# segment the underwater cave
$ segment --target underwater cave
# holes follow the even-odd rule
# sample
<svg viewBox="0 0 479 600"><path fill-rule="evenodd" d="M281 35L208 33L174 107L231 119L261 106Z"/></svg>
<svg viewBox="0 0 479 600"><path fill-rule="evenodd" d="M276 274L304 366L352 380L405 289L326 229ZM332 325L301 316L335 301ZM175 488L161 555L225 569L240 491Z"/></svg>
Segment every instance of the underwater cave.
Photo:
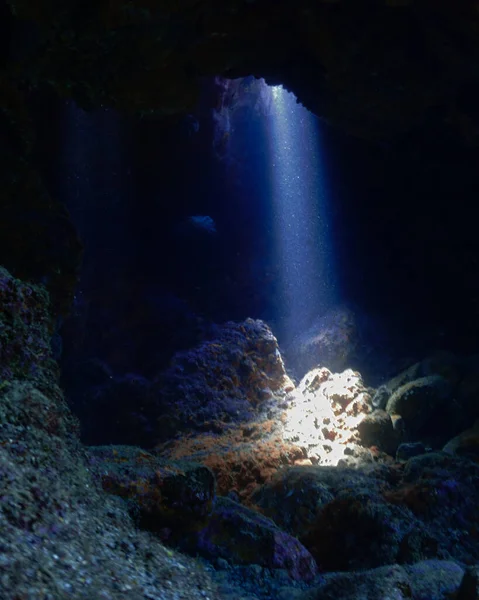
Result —
<svg viewBox="0 0 479 600"><path fill-rule="evenodd" d="M76 1L8 0L0 3L0 448L0 600L362 600L477 600L479 591L479 171L479 13L474 0L277 0Z"/></svg>

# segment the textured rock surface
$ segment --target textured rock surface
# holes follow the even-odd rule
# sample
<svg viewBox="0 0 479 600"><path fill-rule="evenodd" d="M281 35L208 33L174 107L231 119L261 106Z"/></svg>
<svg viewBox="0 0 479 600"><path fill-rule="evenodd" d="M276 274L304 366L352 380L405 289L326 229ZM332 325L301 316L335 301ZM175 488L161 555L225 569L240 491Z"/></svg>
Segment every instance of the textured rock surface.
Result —
<svg viewBox="0 0 479 600"><path fill-rule="evenodd" d="M312 581L318 573L316 564L312 556L297 539L281 530L270 519L227 498L219 498L206 527L196 534L183 536L179 547L213 558L221 558L235 564L252 564L259 565L272 569L285 569L294 580Z"/></svg>
<svg viewBox="0 0 479 600"><path fill-rule="evenodd" d="M333 371L342 371L348 366L359 341L359 337L353 312L345 308L339 307L329 311L315 322L308 330L294 339L287 351L289 363L301 377L310 370L317 367L325 367Z"/></svg>
<svg viewBox="0 0 479 600"><path fill-rule="evenodd" d="M431 375L416 379L399 387L390 397L386 406L386 411L391 415L400 415L404 422L406 433L411 439L418 437L430 438L438 434L438 422L443 424L443 428L452 432L456 428L455 416L457 412L452 395L453 389L451 383L439 375Z"/></svg>
<svg viewBox="0 0 479 600"><path fill-rule="evenodd" d="M338 598L345 600L356 600L360 598L366 598L370 600L385 600L390 598L396 600L422 600L426 598L433 598L437 600L446 600L458 590L463 573L462 567L452 562L446 561L424 561L410 567L402 567L398 565L393 565L353 574L335 574L327 577L324 586L300 596L300 600L334 600Z"/></svg>
<svg viewBox="0 0 479 600"><path fill-rule="evenodd" d="M42 289L23 284L2 271L4 309L1 323L7 350L0 392L0 565L0 596L6 599L49 597L124 599L144 600L157 597L167 600L214 598L329 598L386 597L444 600L458 590L464 572L461 565L478 563L479 466L469 458L444 452L428 452L398 464L385 454L363 448L364 455L352 456L359 447L359 425L372 409L370 391L364 387L360 375L350 370L337 374L318 368L307 375L293 394L272 334L260 321L226 325L218 346L208 344L181 355L172 379L181 391L206 390L213 407L226 406L231 391L222 378L239 373L236 391L255 408L245 421L229 422L221 431L178 437L150 452L134 447L105 447L86 450L78 443L76 421L71 415L56 382L56 369L48 350L49 331L48 298ZM329 461L314 444L335 434L343 456L331 467L310 464ZM296 435L303 435L299 426L316 419L313 434L306 432L301 448L288 439L292 431L289 419L297 405L306 410L297 421ZM178 553L178 548L211 561L207 567ZM201 415L205 405L192 401L190 416ZM185 409L188 395L177 394ZM231 497L216 496L214 472L218 491ZM329 574L318 577L317 565Z"/></svg>
<svg viewBox="0 0 479 600"><path fill-rule="evenodd" d="M105 492L116 495L134 502L137 511L141 512L142 516L150 521L150 528L159 529L164 526L173 525L180 529L193 525L197 526L210 515L215 501L215 481L212 473L207 467L190 462L185 464L161 461L143 450L129 446L105 446L88 448L89 465Z"/></svg>
<svg viewBox="0 0 479 600"><path fill-rule="evenodd" d="M221 327L215 339L206 342L189 351L177 353L173 359L170 368L161 375L156 383L156 397L158 425L157 440L171 439L173 432L186 431L224 431L236 423L252 420L277 405L287 392L293 390L294 386L286 373L276 339L267 325L259 320L248 319L242 323L227 323Z"/></svg>
<svg viewBox="0 0 479 600"><path fill-rule="evenodd" d="M452 457L442 453L431 453L410 459L405 465L364 466L354 469L326 467L303 467L285 468L253 494L252 501L268 516L287 532L298 537L314 556L319 566L327 571L366 568L398 562L408 564L427 558L455 559L468 563L477 561L477 491L475 487L479 474L477 465L466 459Z"/></svg>
<svg viewBox="0 0 479 600"><path fill-rule="evenodd" d="M399 441L399 437L394 430L392 421L390 416L386 411L380 410L376 410L364 418L358 426L359 435L363 444L367 446L376 446L383 450L389 454L394 454Z"/></svg>
<svg viewBox="0 0 479 600"><path fill-rule="evenodd" d="M123 502L104 494L94 481L88 469L85 454L77 439L75 422L57 385L48 351L49 323L46 310L48 297L44 291L10 278L5 271L1 271L3 309L0 313L1 335L7 334L8 354L2 358L3 378L0 384L0 527L2 534L0 544L0 597L6 600L25 598L67 598L141 599L159 597L167 599L217 597L209 576L195 563L164 548L155 537L136 531Z"/></svg>

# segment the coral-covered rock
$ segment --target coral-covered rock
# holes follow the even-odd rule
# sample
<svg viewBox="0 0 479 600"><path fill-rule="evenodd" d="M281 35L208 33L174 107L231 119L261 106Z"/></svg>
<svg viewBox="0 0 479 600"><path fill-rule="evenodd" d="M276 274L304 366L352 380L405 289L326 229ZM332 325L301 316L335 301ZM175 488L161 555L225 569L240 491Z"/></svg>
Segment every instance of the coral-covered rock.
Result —
<svg viewBox="0 0 479 600"><path fill-rule="evenodd" d="M57 383L57 366L51 359L49 347L50 323L46 293L41 289L11 278L5 270L0 269L0 335L1 339L0 424L0 499L1 561L0 597L5 599L66 597L76 600L83 598L144 598L148 595L168 600L178 598L177 590L181 589L189 598L217 597L213 582L197 564L166 549L156 538L135 529L126 507L118 498L104 494L91 476L83 449L78 441L76 420L70 412Z"/></svg>
<svg viewBox="0 0 479 600"><path fill-rule="evenodd" d="M396 414L402 416L407 434L412 437L428 437L440 434L444 435L444 430L454 430L456 423L455 415L457 411L452 403L451 394L452 390L451 383L439 375L433 375L416 379L397 388L388 401L386 411L392 415Z"/></svg>
<svg viewBox="0 0 479 600"><path fill-rule="evenodd" d="M118 499L104 494L91 477L84 454L75 434L75 422L64 402L59 404L57 394L44 394L30 382L11 380L0 389L0 498L1 561L0 598L66 597L78 600L87 596L93 598L122 598L124 589L130 598L144 598L146 593L169 600L177 597L176 589L181 589L192 598L217 597L210 579L195 563L164 548L157 539L135 529L124 504Z"/></svg>
<svg viewBox="0 0 479 600"><path fill-rule="evenodd" d="M382 450L390 454L394 454L398 445L399 437L394 429L390 415L385 410L376 410L370 414L366 415L362 421L358 424L358 432L362 443L367 447L376 446Z"/></svg>
<svg viewBox="0 0 479 600"><path fill-rule="evenodd" d="M276 339L266 324L258 320L248 319L242 323L227 323L219 329L217 336L189 351L177 353L173 359L170 368L159 377L156 386L158 411L156 417L158 421L158 441L169 439L178 431L223 431L236 423L248 421L276 407L281 398L295 387L286 373Z"/></svg>
<svg viewBox="0 0 479 600"><path fill-rule="evenodd" d="M63 397L58 389L52 389L48 395L43 393L30 382L14 380L15 381L4 381L0 386L0 423L6 423L17 428L24 428L33 427L47 435L62 438L74 437L78 432L78 421L71 413Z"/></svg>
<svg viewBox="0 0 479 600"><path fill-rule="evenodd" d="M48 294L43 287L25 283L11 276L4 268L0 267L0 381L6 381L14 379L21 379L33 381L43 380L45 385L56 383L58 375L58 368L52 357L50 343L52 328L52 319Z"/></svg>
<svg viewBox="0 0 479 600"><path fill-rule="evenodd" d="M11 381L9 391L0 393L1 426L0 431L0 462L1 466L0 497L1 562L0 595L1 599L53 597L66 597L76 600L83 598L115 598L126 597L138 599L151 595L167 600L178 598L176 589L181 589L192 598L199 600L205 593L212 598L217 598L211 579L194 562L167 549L154 537L135 529L124 504L117 498L104 494L92 479L82 449L70 431L59 430L53 431L43 423L47 401L38 390L29 389L27 405L22 397L30 383ZM13 400L21 403L16 407Z"/></svg>
<svg viewBox="0 0 479 600"><path fill-rule="evenodd" d="M213 474L207 467L190 462L178 463L167 463L138 448L127 446L89 447L89 463L105 492L133 501L141 516L148 520L150 529L159 529L163 527L174 525L179 529L192 526L198 527L211 512L215 499L215 482Z"/></svg>
<svg viewBox="0 0 479 600"><path fill-rule="evenodd" d="M264 484L285 465L291 465L304 458L304 452L296 445L284 442L281 435L281 421L268 420L244 425L220 435L204 434L183 438L156 448L155 454L167 460L187 460L203 464L210 468L215 474L218 493L222 495L232 495L246 504L250 503L251 495L258 486Z"/></svg>
<svg viewBox="0 0 479 600"><path fill-rule="evenodd" d="M370 600L385 600L390 598L396 600L447 600L455 595L459 588L464 571L462 567L452 561L426 560L410 566L391 565L354 573L336 573L326 576L324 585L303 595L300 600L356 600L363 598Z"/></svg>
<svg viewBox="0 0 479 600"><path fill-rule="evenodd" d="M411 442L400 444L396 452L396 460L401 461L405 461L416 456L426 453L427 450L425 445L421 442Z"/></svg>
<svg viewBox="0 0 479 600"><path fill-rule="evenodd" d="M284 439L304 449L305 456L315 463L335 465L357 460L371 460L369 453L360 448L357 427L362 420L371 410L369 393L362 381L360 374L349 369L341 373L331 373L327 368L317 368L306 374L295 391L286 397L287 407L284 417Z"/></svg>
<svg viewBox="0 0 479 600"><path fill-rule="evenodd" d="M286 569L291 577L298 580L311 581L317 574L317 566L311 555L297 539L280 530L271 520L227 498L220 497L206 527L196 534L183 537L179 547L192 552L198 552L210 558L220 557L234 564L255 564L274 569Z"/></svg>

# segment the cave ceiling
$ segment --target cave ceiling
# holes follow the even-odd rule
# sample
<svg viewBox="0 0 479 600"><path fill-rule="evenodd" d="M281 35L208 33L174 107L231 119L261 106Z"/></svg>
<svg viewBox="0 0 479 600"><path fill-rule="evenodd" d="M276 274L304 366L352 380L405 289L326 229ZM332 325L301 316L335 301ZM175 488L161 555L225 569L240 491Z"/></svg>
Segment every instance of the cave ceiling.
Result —
<svg viewBox="0 0 479 600"><path fill-rule="evenodd" d="M32 86L47 83L63 96L72 97L83 107L104 105L123 110L165 116L192 110L197 100L202 78L217 75L231 78L252 75L263 77L270 83L283 83L311 111L349 133L376 140L388 138L413 127L431 112L450 123L465 137L474 140L479 119L479 10L477 1L467 0L245 0L69 0L9 0L12 14L12 38L7 68L13 81Z"/></svg>

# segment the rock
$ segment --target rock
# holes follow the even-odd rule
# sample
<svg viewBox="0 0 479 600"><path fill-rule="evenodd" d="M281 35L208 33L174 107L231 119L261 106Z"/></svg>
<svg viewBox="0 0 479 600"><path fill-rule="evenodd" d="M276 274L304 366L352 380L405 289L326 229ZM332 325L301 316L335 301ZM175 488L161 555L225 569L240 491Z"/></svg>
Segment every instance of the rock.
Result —
<svg viewBox="0 0 479 600"><path fill-rule="evenodd" d="M390 416L385 410L375 410L372 414L366 415L362 421L358 425L358 430L361 441L366 447L376 446L380 449L390 454L394 454L398 444L398 436L394 430L392 421Z"/></svg>
<svg viewBox="0 0 479 600"><path fill-rule="evenodd" d="M397 388L388 401L386 411L391 415L396 414L401 416L404 420L405 428L408 435L413 437L434 435L437 431L435 427L439 421L444 421L445 417L450 419L452 411L451 405L451 384L441 376L433 375L416 379ZM443 423L443 428L448 426Z"/></svg>
<svg viewBox="0 0 479 600"><path fill-rule="evenodd" d="M479 365L475 366L475 368L465 375L465 376L458 385L457 396L458 400L463 408L465 414L465 418L469 423L479 418L479 404L478 400L479 396ZM467 427L467 422L464 426Z"/></svg>
<svg viewBox="0 0 479 600"><path fill-rule="evenodd" d="M197 533L184 536L178 541L181 549L208 557L220 557L233 564L246 565L258 565L271 569L286 569L293 579L310 582L318 573L316 563L310 554L297 539L280 530L271 520L227 498L219 497L206 527Z"/></svg>
<svg viewBox="0 0 479 600"><path fill-rule="evenodd" d="M289 467L277 472L268 483L257 488L252 497L253 503L279 526L287 532L299 538L304 535L323 507L333 499L342 483L350 477L353 485L359 485L363 480L360 473L341 473L328 467Z"/></svg>
<svg viewBox="0 0 479 600"><path fill-rule="evenodd" d="M460 456L466 456L477 460L479 457L479 423L476 423L474 427L465 431L448 441L444 446L443 451L449 454L454 454Z"/></svg>
<svg viewBox="0 0 479 600"><path fill-rule="evenodd" d="M383 496L389 502L410 510L421 523L420 529L432 540L427 544L429 551L433 550L432 538L436 547L435 556L442 558L453 556L458 561L469 564L477 561L477 535L475 523L479 517L479 466L467 459L450 455L443 452L430 452L412 458L405 464L401 480L392 488L384 492Z"/></svg>
<svg viewBox="0 0 479 600"><path fill-rule="evenodd" d="M391 395L391 390L385 385L381 385L376 391L372 399L372 405L374 409L384 410Z"/></svg>
<svg viewBox="0 0 479 600"><path fill-rule="evenodd" d="M461 379L464 369L463 362L455 354L448 352L438 352L421 361L421 370L423 376L439 375L448 381L453 385L457 384Z"/></svg>
<svg viewBox="0 0 479 600"><path fill-rule="evenodd" d="M170 368L160 375L155 383L156 403L156 414L152 417L159 423L156 433L157 443L171 439L175 433L182 431L200 432L205 431L221 432L239 423L253 420L261 414L267 414L269 410L275 410L286 394L286 389L295 389L286 372L276 339L266 324L258 320L248 319L242 323L227 323L220 328L215 339L203 343L191 350L177 353L173 359Z"/></svg>
<svg viewBox="0 0 479 600"><path fill-rule="evenodd" d="M58 385L56 364L51 364L46 345L49 335L49 320L44 312L46 296L42 290L10 278L0 270L0 330L5 336L1 366L3 379L0 383L0 457L1 471L0 494L1 567L0 594L1 599L26 598L99 598L110 599L126 597L136 600L148 596L171 600L178 599L178 588L190 599L217 598L216 589L207 573L194 561L165 548L157 538L135 528L124 501L104 493L92 477L83 448L78 441L76 420L71 413ZM19 334L15 340L9 336Z"/></svg>
<svg viewBox="0 0 479 600"><path fill-rule="evenodd" d="M396 452L396 460L401 461L406 461L415 456L417 456L426 453L426 448L424 444L420 442L416 442L412 443L401 443Z"/></svg>
<svg viewBox="0 0 479 600"><path fill-rule="evenodd" d="M191 112L199 95L196 73L234 78L256 72L272 84L283 83L314 113L343 128L350 134L381 140L403 133L416 125L432 107L444 106L444 112L457 128L475 132L474 112L457 100L478 81L475 67L479 53L475 32L478 20L473 1L456 4L426 3L418 15L415 3L407 0L390 0L370 6L347 5L342 11L331 10L331 2L322 1L306 7L287 4L275 7L275 20L268 19L261 3L230 0L224 12L204 13L201 36L196 38L191 32L198 18L187 1L180 1L172 11L168 5L125 11L122 3L112 2L103 10L81 19L72 6L59 12L46 0L12 0L10 4L17 18L30 22L35 35L32 41L32 58L20 68L19 78L31 83L38 79L40 85L47 80L58 94L70 95L79 104L86 107L100 106L107 101L119 110L161 116ZM53 32L60 30L72 33L54 41ZM120 49L127 46L130 58L126 65ZM291 22L296 24L295 30L285 35ZM159 78L164 82L160 90L156 84ZM183 51L176 51L179 39ZM418 52L408 51L412 43ZM464 43L469 52L464 56Z"/></svg>
<svg viewBox="0 0 479 600"><path fill-rule="evenodd" d="M400 387L415 380L423 375L422 372L421 364L422 363L418 362L413 364L388 381L385 385L390 392L393 393Z"/></svg>
<svg viewBox="0 0 479 600"><path fill-rule="evenodd" d="M213 474L207 467L190 462L165 462L138 448L127 446L105 446L88 448L89 463L93 473L100 482L104 491L132 501L143 519L148 521L148 529L158 530L164 527L175 526L178 531L192 526L197 527L210 515L215 499L215 482Z"/></svg>
<svg viewBox="0 0 479 600"><path fill-rule="evenodd" d="M71 413L63 397L60 392L47 395L43 393L30 382L13 380L0 384L0 423L19 431L23 429L33 428L39 435L64 439L77 434L79 429L77 420ZM24 443L20 443L23 448L27 449Z"/></svg>
<svg viewBox="0 0 479 600"><path fill-rule="evenodd" d="M474 565L472 566L468 566L465 571L464 574L457 597L457 600L479 600L479 566Z"/></svg>
<svg viewBox="0 0 479 600"><path fill-rule="evenodd" d="M358 342L354 316L350 310L345 308L336 308L322 316L304 333L295 338L286 352L288 359L300 376L306 372L319 366L328 368L333 371L340 371L345 369L352 354Z"/></svg>
<svg viewBox="0 0 479 600"><path fill-rule="evenodd" d="M341 373L332 373L326 368L318 368L306 373L295 391L288 397L289 401L288 407L284 415L284 427L283 434L285 441L295 444L304 450L305 458L309 458L313 463L338 465L340 461L362 462L364 460L372 460L371 455L359 446L358 425L370 411L370 397L359 373L349 369Z"/></svg>
<svg viewBox="0 0 479 600"><path fill-rule="evenodd" d="M374 600L447 600L457 593L463 574L463 568L451 561L445 561L431 560L404 567L397 565L392 565L355 573L336 573L326 576L326 581L321 587L305 593L301 600L357 600L361 599Z"/></svg>
<svg viewBox="0 0 479 600"><path fill-rule="evenodd" d="M420 377L422 373L421 365L419 362L412 365L379 387L373 396L372 401L372 407L379 409L385 409L391 395L400 387Z"/></svg>
<svg viewBox="0 0 479 600"><path fill-rule="evenodd" d="M246 504L250 503L251 496L257 486L268 482L275 473L287 464L291 465L304 458L304 452L298 446L284 441L281 432L281 421L268 420L255 423L249 423L221 434L203 434L173 441L159 446L154 450L154 454L167 461L186 460L206 465L214 473L217 483L218 494L240 500Z"/></svg>
<svg viewBox="0 0 479 600"><path fill-rule="evenodd" d="M397 510L384 500L381 490L389 488L388 478L395 476L389 469L321 467L320 466L284 468L268 484L257 490L253 497L253 502L287 532L297 537L314 556L320 568L325 571L365 568L395 562L404 534L419 525L416 520L401 509Z"/></svg>
<svg viewBox="0 0 479 600"><path fill-rule="evenodd" d="M479 516L479 466L466 459L445 454L431 452L413 458L404 464L362 466L357 468L320 467L322 466L284 468L266 484L257 489L252 498L253 504L287 532L297 537L313 555L321 569L326 571L365 568L391 563L410 563L425 559L454 557L458 561L471 564L479 559L475 523Z"/></svg>

